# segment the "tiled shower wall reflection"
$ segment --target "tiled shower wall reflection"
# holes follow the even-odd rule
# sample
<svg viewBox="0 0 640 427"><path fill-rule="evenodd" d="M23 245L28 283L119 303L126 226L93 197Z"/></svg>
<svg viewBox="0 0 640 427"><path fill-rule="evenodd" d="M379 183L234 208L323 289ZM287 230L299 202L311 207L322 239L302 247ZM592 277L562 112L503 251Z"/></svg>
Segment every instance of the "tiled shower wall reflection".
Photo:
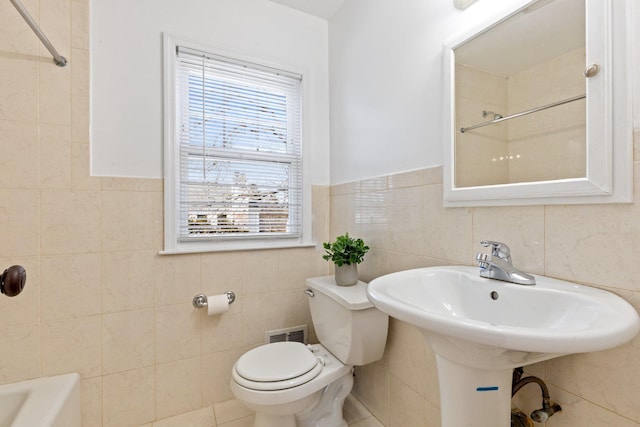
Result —
<svg viewBox="0 0 640 427"><path fill-rule="evenodd" d="M157 254L163 247L163 189L162 180L90 177L89 172L89 85L88 0L24 0L25 5L69 63L65 68L56 67L48 54L8 0L0 3L0 268L22 263L28 274L26 290L16 298L0 297L0 384L75 371L82 376L83 427L136 426L204 408L232 398L228 385L232 365L241 353L263 341L263 331L310 322L304 278L329 273L329 266L316 248L161 256ZM193 296L200 292L213 294L233 289L238 298L226 315L210 318L190 305ZM326 241L329 228L328 187L313 188L314 241Z"/></svg>
<svg viewBox="0 0 640 427"><path fill-rule="evenodd" d="M456 132L456 185L460 187L581 177L585 175L586 154L585 99L559 106L468 131L464 133ZM585 61L585 48L580 48L507 76L501 76L456 63L456 74L462 78L456 79L456 129L486 122L494 119L493 113L508 116L584 94L586 89L582 71ZM490 110L487 117L482 114Z"/></svg>
<svg viewBox="0 0 640 427"><path fill-rule="evenodd" d="M586 101L582 99L508 121L509 160L509 182L524 182L582 177L586 175ZM586 94L586 87L583 71L586 55L584 48L580 48L510 76L507 83L508 115Z"/></svg>
<svg viewBox="0 0 640 427"><path fill-rule="evenodd" d="M331 237L346 231L365 240L372 247L360 269L362 280L370 280L379 275L409 268L450 264L472 265L475 253L483 249L478 243L486 238L510 244L515 264L526 271L574 281L610 290L625 298L640 311L640 203L620 205L574 205L511 207L445 208L442 204L442 170L438 167L339 185L331 187ZM599 426L631 427L640 425L640 407L637 403L637 385L640 380L640 337L614 350L563 357L528 367L527 371L546 380L553 399L562 405L563 411L551 418L547 425L552 427ZM419 331L411 325L392 319L385 357L380 362L356 369L354 393L385 426L422 427L439 427L439 408L438 385L434 356ZM524 388L515 401L526 413L541 406L539 390ZM639 162L635 162L636 189L635 200L640 201ZM637 147L640 132L636 131L635 142Z"/></svg>

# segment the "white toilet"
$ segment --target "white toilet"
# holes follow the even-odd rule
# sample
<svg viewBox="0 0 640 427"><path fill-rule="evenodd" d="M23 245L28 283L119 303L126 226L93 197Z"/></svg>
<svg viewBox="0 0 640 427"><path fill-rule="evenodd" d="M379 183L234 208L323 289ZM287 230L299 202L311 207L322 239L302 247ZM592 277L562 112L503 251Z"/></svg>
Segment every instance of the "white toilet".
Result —
<svg viewBox="0 0 640 427"><path fill-rule="evenodd" d="M320 344L306 345L296 342L282 342L263 345L249 351L240 357L233 367L231 385L231 390L234 396L256 412L254 427L347 427L342 411L344 401L351 391L353 384L353 366L367 364L380 359L384 352L388 328L388 316L375 308L369 301L366 294L366 284L361 282L349 287L336 286L333 276L307 279L310 308L313 322Z"/></svg>

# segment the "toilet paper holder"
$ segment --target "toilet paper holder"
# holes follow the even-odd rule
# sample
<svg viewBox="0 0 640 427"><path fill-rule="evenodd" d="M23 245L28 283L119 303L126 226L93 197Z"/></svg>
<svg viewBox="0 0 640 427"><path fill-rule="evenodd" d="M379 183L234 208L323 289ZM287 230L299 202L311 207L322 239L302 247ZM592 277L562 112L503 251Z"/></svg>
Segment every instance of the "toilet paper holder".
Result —
<svg viewBox="0 0 640 427"><path fill-rule="evenodd" d="M208 304L207 296L203 294L197 294L193 299L192 303L195 308L202 308L207 306ZM229 305L230 304L232 304L235 300L236 297L234 292L232 291L225 291L224 293L227 297Z"/></svg>

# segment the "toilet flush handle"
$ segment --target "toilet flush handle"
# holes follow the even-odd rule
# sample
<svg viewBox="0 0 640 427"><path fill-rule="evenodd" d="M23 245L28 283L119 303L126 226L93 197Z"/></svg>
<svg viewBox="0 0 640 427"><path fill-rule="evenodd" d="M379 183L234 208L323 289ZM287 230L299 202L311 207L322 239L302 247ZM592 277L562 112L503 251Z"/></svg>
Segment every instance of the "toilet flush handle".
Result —
<svg viewBox="0 0 640 427"><path fill-rule="evenodd" d="M309 288L308 288L304 290L304 293L308 295L309 297L313 297L315 296L313 290Z"/></svg>

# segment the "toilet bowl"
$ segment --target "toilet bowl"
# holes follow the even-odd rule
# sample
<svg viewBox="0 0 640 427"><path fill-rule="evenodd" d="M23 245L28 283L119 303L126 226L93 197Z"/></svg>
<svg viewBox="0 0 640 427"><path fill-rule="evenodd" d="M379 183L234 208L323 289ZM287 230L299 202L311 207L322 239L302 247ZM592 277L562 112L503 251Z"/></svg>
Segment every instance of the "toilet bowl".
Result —
<svg viewBox="0 0 640 427"><path fill-rule="evenodd" d="M240 357L232 369L231 390L235 397L256 412L254 427L347 427L342 412L343 405L353 386L353 365L363 365L380 359L383 355L388 329L388 316L374 308L366 297L366 284L362 282L350 287L337 286L332 276L307 279L309 301L312 318L320 344L306 345L296 342L281 342L262 345L247 352Z"/></svg>
<svg viewBox="0 0 640 427"><path fill-rule="evenodd" d="M297 342L281 342L261 346L247 352L236 362L232 371L231 389L234 395L256 413L256 427L287 427L314 426L315 414L331 414L332 410L331 403L336 399L344 400L351 390L353 381L353 367L342 363L320 344L307 346ZM341 405L338 417L342 420ZM328 385L336 383L329 391ZM338 427L347 424L334 424Z"/></svg>

